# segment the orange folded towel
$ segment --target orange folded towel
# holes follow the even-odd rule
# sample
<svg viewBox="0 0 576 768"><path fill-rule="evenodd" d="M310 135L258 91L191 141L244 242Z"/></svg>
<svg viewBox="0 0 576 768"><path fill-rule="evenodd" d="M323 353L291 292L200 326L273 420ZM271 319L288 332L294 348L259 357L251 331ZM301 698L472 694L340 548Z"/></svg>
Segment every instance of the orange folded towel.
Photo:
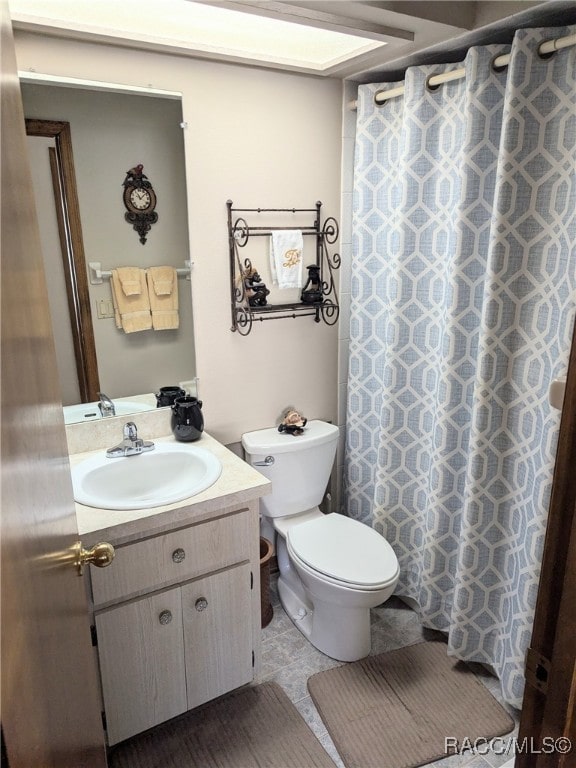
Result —
<svg viewBox="0 0 576 768"><path fill-rule="evenodd" d="M121 328L128 333L152 329L152 319L146 281L145 270L137 268L137 281L139 290L128 295L125 294L119 273L120 269L111 270L111 284L116 323L117 327ZM134 291L135 286L131 285L130 290ZM133 279L128 282L137 282Z"/></svg>
<svg viewBox="0 0 576 768"><path fill-rule="evenodd" d="M168 266L150 267L146 272L149 302L152 316L152 327L156 330L178 329L179 325L178 300L178 285L176 268Z"/></svg>
<svg viewBox="0 0 576 768"><path fill-rule="evenodd" d="M142 294L141 273L142 269L135 267L121 267L116 270L124 295L129 296Z"/></svg>

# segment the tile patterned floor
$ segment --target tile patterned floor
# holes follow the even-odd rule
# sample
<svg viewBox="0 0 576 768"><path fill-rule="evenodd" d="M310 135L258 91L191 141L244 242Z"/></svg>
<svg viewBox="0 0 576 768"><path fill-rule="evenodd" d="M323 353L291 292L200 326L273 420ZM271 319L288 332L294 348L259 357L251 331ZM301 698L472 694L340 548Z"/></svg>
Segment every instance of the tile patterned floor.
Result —
<svg viewBox="0 0 576 768"><path fill-rule="evenodd" d="M271 592L274 609L274 616L271 622L263 631L262 664L262 680L274 680L283 688L339 768L344 768L332 741L308 693L306 681L313 674L342 664L317 651L298 631L281 608L276 591L276 578L274 573L271 578ZM436 637L437 633L422 628L416 613L397 598L393 597L384 605L372 611L372 655ZM502 768L511 755L462 753L429 764L435 768ZM498 680L490 675L479 665L471 665L481 681L497 699L501 701L500 690ZM517 736L519 712L505 704L504 705L516 722L516 729L510 736Z"/></svg>

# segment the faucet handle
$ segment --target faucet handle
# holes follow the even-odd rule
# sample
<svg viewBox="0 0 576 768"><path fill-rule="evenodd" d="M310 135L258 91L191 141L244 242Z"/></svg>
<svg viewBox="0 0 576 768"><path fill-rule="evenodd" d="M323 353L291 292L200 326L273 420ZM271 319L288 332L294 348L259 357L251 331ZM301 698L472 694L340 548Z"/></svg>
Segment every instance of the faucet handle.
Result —
<svg viewBox="0 0 576 768"><path fill-rule="evenodd" d="M123 436L125 440L129 440L134 441L138 438L137 432L137 428L135 423L130 421L125 424L123 430Z"/></svg>
<svg viewBox="0 0 576 768"><path fill-rule="evenodd" d="M148 451L153 450L155 446L152 441L144 441L138 437L136 424L133 422L128 422L124 425L123 432L123 439L120 444L111 448L106 451L106 457L111 458L136 455Z"/></svg>
<svg viewBox="0 0 576 768"><path fill-rule="evenodd" d="M98 403L98 407L103 417L108 416L116 416L114 402L103 392L98 392L99 401Z"/></svg>

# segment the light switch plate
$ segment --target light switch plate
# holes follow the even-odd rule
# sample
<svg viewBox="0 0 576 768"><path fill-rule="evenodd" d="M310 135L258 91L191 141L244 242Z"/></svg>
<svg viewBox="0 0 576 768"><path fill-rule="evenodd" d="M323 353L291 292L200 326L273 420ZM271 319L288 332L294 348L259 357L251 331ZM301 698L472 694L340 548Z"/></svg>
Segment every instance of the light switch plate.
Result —
<svg viewBox="0 0 576 768"><path fill-rule="evenodd" d="M106 319L114 317L114 308L112 300L103 299L96 302L97 314L97 319Z"/></svg>

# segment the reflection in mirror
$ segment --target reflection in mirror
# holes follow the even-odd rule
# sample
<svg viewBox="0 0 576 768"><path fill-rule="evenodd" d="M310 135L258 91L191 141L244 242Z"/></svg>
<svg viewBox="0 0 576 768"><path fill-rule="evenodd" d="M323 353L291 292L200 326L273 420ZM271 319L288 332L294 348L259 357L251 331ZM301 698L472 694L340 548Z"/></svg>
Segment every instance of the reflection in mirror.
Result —
<svg viewBox="0 0 576 768"><path fill-rule="evenodd" d="M112 404L107 408L100 399L96 402L75 404L63 407L65 424L79 423L96 421L102 418L116 416L123 417L155 409L157 405L157 399L155 393L150 393L126 398L117 398L112 401L107 399L107 403Z"/></svg>
<svg viewBox="0 0 576 768"><path fill-rule="evenodd" d="M64 406L97 405L98 391L139 411L143 399L155 408L155 395L162 386L180 385L193 392L195 372L191 286L182 269L189 258L185 166L181 101L172 95L168 98L32 83L22 83L25 117L36 121L58 121L69 124L79 208L81 268L75 266L67 221L59 228L57 214L63 176L61 167L54 171L54 157L60 158L54 138L29 137L29 150L35 186L40 227ZM96 285L86 262L99 262L105 274L118 267L174 266L182 272L177 281L178 303L178 327L160 331L150 330L127 333L116 325L109 278ZM142 163L156 194L158 219L142 244L138 234L126 220L122 186L128 170ZM78 329L79 318L92 326L96 359L87 385L84 380L73 333ZM78 289L78 276L85 278L86 297ZM67 421L74 420L75 409L67 408ZM84 329L78 334L82 340L87 334Z"/></svg>

